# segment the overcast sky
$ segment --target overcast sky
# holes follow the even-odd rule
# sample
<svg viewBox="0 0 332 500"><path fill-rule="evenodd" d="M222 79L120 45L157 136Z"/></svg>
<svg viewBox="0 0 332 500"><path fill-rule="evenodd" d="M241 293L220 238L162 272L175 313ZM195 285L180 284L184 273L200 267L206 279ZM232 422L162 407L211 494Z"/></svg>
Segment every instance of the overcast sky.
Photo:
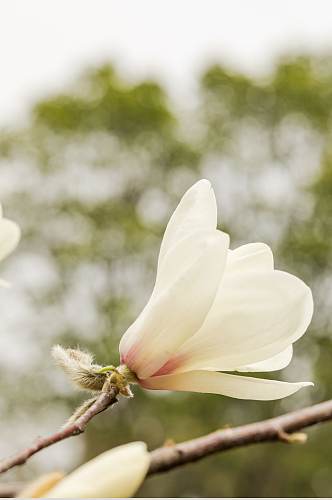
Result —
<svg viewBox="0 0 332 500"><path fill-rule="evenodd" d="M246 71L254 73L265 71L277 55L287 50L307 49L311 51L332 49L332 1L326 0L107 0L0 0L0 59L1 63L0 94L0 123L4 124L24 115L30 103L40 96L59 88L68 81L85 65L108 59L114 60L122 70L133 76L156 75L168 84L173 94L184 95L192 90L195 74L210 61L220 60Z"/></svg>

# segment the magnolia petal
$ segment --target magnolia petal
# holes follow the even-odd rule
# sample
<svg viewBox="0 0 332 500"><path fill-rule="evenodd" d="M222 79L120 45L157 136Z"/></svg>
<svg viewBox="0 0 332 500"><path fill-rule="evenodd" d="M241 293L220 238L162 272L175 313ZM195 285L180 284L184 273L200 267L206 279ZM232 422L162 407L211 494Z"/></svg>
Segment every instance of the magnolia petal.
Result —
<svg viewBox="0 0 332 500"><path fill-rule="evenodd" d="M145 443L141 442L136 442L115 448L100 455L83 465L60 481L57 485L48 492L46 498L118 498L131 497L137 490L145 478L150 462L149 452L147 452Z"/></svg>
<svg viewBox="0 0 332 500"><path fill-rule="evenodd" d="M228 245L229 247L229 236L216 230L204 230L194 232L180 240L167 254L158 270L154 289L148 303L142 312L141 316L145 314L151 302L156 300L158 295L164 292L176 283L181 275L190 270L191 267L197 263L197 259L201 258L209 245L214 241L215 237L222 237L224 241L224 247L222 250L222 258L223 268L225 267ZM120 353L124 356L129 349L142 337L147 338L148 332L134 330L134 326L140 321L140 316L123 336L120 345ZM154 332L149 332L153 336Z"/></svg>
<svg viewBox="0 0 332 500"><path fill-rule="evenodd" d="M209 181L202 179L195 184L185 193L176 209L168 222L161 245L159 256L158 267L167 253L175 243L192 232L203 229L216 229L217 223L217 207L214 192Z"/></svg>
<svg viewBox="0 0 332 500"><path fill-rule="evenodd" d="M179 274L184 272L192 266L202 254L205 251L208 240L214 238L217 232L224 242L224 247L220 256L222 260L224 269L226 262L227 254L229 243L229 236L225 233L212 229L214 230L202 230L196 231L183 238L168 251L158 269L155 286L153 292L153 296L155 296L159 293L161 293L175 282L179 276Z"/></svg>
<svg viewBox="0 0 332 500"><path fill-rule="evenodd" d="M0 287L9 288L11 287L11 283L5 280L1 279L0 280Z"/></svg>
<svg viewBox="0 0 332 500"><path fill-rule="evenodd" d="M7 219L0 219L0 260L4 259L8 255L12 252L17 245L20 238L20 230L17 224Z"/></svg>
<svg viewBox="0 0 332 500"><path fill-rule="evenodd" d="M48 491L52 488L64 478L64 474L60 472L52 472L44 474L33 481L28 483L23 490L21 490L17 496L17 498L44 498Z"/></svg>
<svg viewBox="0 0 332 500"><path fill-rule="evenodd" d="M303 387L314 385L310 382L289 383L279 381L255 378L201 370L183 373L154 377L141 381L141 385L147 389L196 392L218 394L239 399L262 400L274 400L283 398L296 392Z"/></svg>
<svg viewBox="0 0 332 500"><path fill-rule="evenodd" d="M274 264L273 253L269 246L263 243L251 243L249 244L243 245L234 250L229 250L227 263L226 272L239 272L268 271L274 269Z"/></svg>
<svg viewBox="0 0 332 500"><path fill-rule="evenodd" d="M229 273L225 272L221 286L217 294L216 299L201 329L183 345L177 354L184 361L177 371L186 371L197 369L232 371L240 367L263 361L280 353L304 334L311 320L313 311L313 303L311 291L301 280L290 274L280 271L267 271L265 272Z"/></svg>
<svg viewBox="0 0 332 500"><path fill-rule="evenodd" d="M193 335L201 326L215 298L225 265L228 245L228 235L215 230L200 245L200 252L196 252L196 257L188 269L183 270L179 269L178 278L168 287L156 294L152 295L151 299L136 321L129 328L120 342L121 361L126 364L140 378L147 378L157 371L185 341Z"/></svg>
<svg viewBox="0 0 332 500"><path fill-rule="evenodd" d="M285 349L281 352L274 356L266 360L255 363L237 368L237 372L267 372L280 370L288 366L292 358L293 353L293 349L292 344Z"/></svg>

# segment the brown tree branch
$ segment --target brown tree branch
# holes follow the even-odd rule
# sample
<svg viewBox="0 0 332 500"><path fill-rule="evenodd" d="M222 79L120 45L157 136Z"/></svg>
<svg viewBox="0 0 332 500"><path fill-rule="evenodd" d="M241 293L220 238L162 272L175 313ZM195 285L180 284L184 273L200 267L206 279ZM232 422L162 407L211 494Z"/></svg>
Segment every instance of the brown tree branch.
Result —
<svg viewBox="0 0 332 500"><path fill-rule="evenodd" d="M15 455L0 462L0 473L3 473L16 466L24 464L30 457L47 447L70 437L83 433L89 421L95 416L117 402L117 398L118 390L112 387L108 392L102 392L100 395L87 411L74 422L69 424L62 429L51 435L46 437L40 438L33 444Z"/></svg>
<svg viewBox="0 0 332 500"><path fill-rule="evenodd" d="M326 421L332 420L332 399L331 400L318 404L267 420L246 425L217 431L202 437L174 445L161 447L151 452L151 462L148 475L164 472L187 463L196 461L214 453L228 450L237 447L258 443L276 441L291 443L300 442L304 442L303 435L295 435L294 432L299 431L307 427Z"/></svg>
<svg viewBox="0 0 332 500"><path fill-rule="evenodd" d="M332 399L306 408L294 411L278 417L237 427L220 430L198 438L174 445L161 447L151 452L151 462L148 475L164 472L188 463L194 462L215 453L252 444L277 441L289 443L304 442L304 435L296 433L313 425L332 420ZM1 472L23 463L36 452L61 440L84 431L85 427L91 418L111 405L116 401L116 394L107 398L105 393L91 406L89 413L67 428L47 438L39 440L36 444L20 453L11 459L5 461L0 469ZM1 484L0 489L0 496L15 496L18 488L14 485ZM1 495L2 491L7 495Z"/></svg>

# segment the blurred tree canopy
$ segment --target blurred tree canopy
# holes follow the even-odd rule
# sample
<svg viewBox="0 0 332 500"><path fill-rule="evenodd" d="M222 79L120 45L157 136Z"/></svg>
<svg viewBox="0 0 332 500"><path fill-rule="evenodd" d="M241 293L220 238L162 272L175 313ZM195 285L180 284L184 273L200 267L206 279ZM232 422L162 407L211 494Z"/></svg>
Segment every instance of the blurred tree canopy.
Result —
<svg viewBox="0 0 332 500"><path fill-rule="evenodd" d="M310 332L296 345L292 365L274 377L292 380L315 380L316 387L280 402L251 402L234 400L212 395L149 393L137 388L134 401L122 401L119 407L94 419L85 435L46 451L25 467L12 473L12 477L23 479L54 468L67 469L117 444L139 439L154 448L170 437L179 442L225 426L247 423L332 396L330 360L332 333L330 316L332 244L332 153L330 143L332 120L332 57L301 56L281 59L269 76L253 79L216 64L201 75L196 108L185 112L170 101L163 87L154 81L130 82L122 78L110 64L87 70L63 93L40 100L32 110L28 123L14 130L3 130L0 136L1 196L7 215L19 222L24 234L18 251L4 266L4 273L15 285L12 291L1 291L2 328L0 378L1 399L2 454L10 453L40 433L49 432L60 426L83 396L68 387L65 377L53 366L49 353L54 342L85 347L95 353L98 362L118 363L118 340L145 303L152 288L159 245L165 223L184 191L199 178L205 175L213 182L220 205L220 226L231 233L232 247L251 241L264 241L274 248L276 267L296 273L313 287L317 310ZM328 425L312 432L305 448L278 444L235 450L148 480L139 493L143 496L332 496L329 442L332 430Z"/></svg>

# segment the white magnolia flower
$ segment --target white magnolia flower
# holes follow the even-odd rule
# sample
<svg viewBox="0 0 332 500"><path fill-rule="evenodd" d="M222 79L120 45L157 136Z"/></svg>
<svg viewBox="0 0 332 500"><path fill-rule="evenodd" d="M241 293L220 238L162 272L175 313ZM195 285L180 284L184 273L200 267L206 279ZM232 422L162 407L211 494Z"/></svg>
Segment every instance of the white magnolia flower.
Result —
<svg viewBox="0 0 332 500"><path fill-rule="evenodd" d="M49 474L33 483L23 490L19 496L27 498L117 498L131 497L137 491L144 479L148 470L150 462L149 452L147 452L145 443L141 442L134 442L110 450L98 456L80 467L64 478L58 473Z"/></svg>
<svg viewBox="0 0 332 500"><path fill-rule="evenodd" d="M0 261L6 257L14 250L17 245L20 238L20 230L18 225L14 222L3 217L2 209L0 204ZM5 286L8 284L0 279L0 284Z"/></svg>
<svg viewBox="0 0 332 500"><path fill-rule="evenodd" d="M244 399L269 400L281 398L294 393L303 387L312 384L307 382L289 383L219 372L267 372L282 369L288 365L292 357L292 344L304 334L311 320L313 309L312 293L305 283L291 274L274 269L272 250L264 243L251 243L229 251L229 236L217 229L217 210L214 192L208 180L201 180L187 191L168 223L161 246L155 287L147 304L137 319L128 329L121 340L120 347L121 360L137 377L139 382L144 388L214 393Z"/></svg>

